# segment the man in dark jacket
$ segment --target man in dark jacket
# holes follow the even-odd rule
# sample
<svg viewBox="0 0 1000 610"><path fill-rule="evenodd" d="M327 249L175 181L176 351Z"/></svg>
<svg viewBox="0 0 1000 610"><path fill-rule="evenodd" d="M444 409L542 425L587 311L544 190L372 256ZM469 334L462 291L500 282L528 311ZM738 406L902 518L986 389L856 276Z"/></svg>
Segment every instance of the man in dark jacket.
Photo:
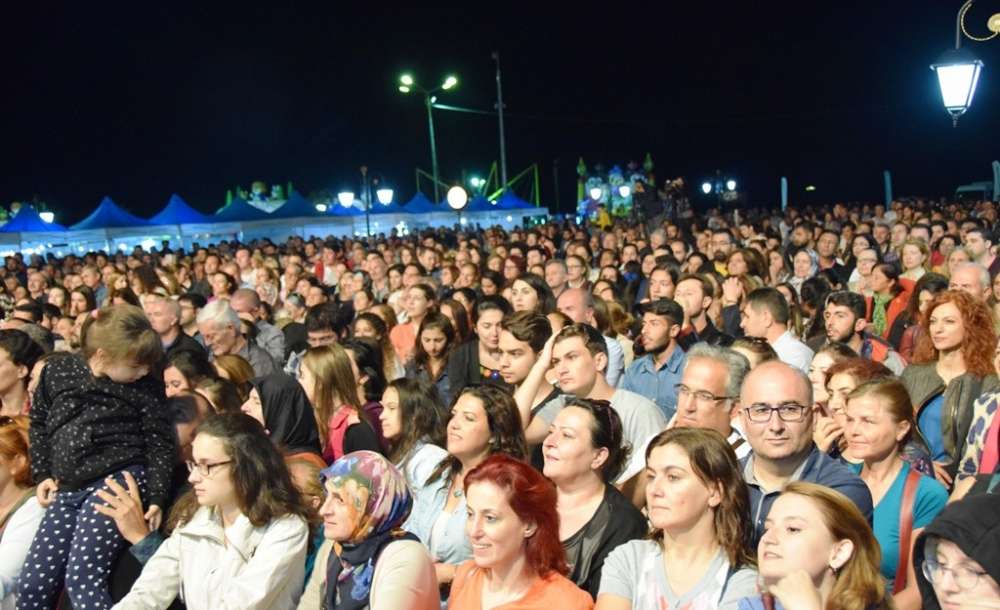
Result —
<svg viewBox="0 0 1000 610"><path fill-rule="evenodd" d="M948 505L918 538L914 546L913 559L916 577L925 610L939 610L943 608L1000 608L1000 515L1000 496L988 494L966 498Z"/></svg>

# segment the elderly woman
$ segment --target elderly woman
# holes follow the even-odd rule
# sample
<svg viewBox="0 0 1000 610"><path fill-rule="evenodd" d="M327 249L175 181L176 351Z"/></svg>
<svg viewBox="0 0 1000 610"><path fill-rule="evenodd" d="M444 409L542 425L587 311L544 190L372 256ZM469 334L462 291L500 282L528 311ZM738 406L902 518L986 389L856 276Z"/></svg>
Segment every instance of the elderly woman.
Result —
<svg viewBox="0 0 1000 610"><path fill-rule="evenodd" d="M13 610L15 606L15 584L27 557L31 544L45 512L35 496L35 489L32 485L28 442L29 419L25 416L9 417L0 415L0 610Z"/></svg>
<svg viewBox="0 0 1000 610"><path fill-rule="evenodd" d="M432 561L425 548L414 535L400 528L412 509L412 498L403 474L381 455L368 451L358 451L343 456L322 472L327 496L320 510L326 540L320 548L316 566L298 605L298 610L397 610L436 610L439 606L438 588Z"/></svg>
<svg viewBox="0 0 1000 610"><path fill-rule="evenodd" d="M572 568L568 578L595 598L599 588L603 563L609 553L623 543L643 537L648 531L645 517L612 484L627 462L628 450L623 444L621 419L608 402L575 398L567 401L556 417L543 444L545 463L543 473L556 485L559 520L559 538Z"/></svg>
<svg viewBox="0 0 1000 610"><path fill-rule="evenodd" d="M559 519L556 507L556 494L551 484L535 470L520 460L504 455L494 455L467 474L464 486L468 505L465 532L474 548L473 559L463 564L456 574L448 604L449 610L475 610L506 607L511 609L536 610L563 608L586 610L593 607L592 598L565 577L568 567L557 534Z"/></svg>
<svg viewBox="0 0 1000 610"><path fill-rule="evenodd" d="M787 282L795 289L796 293L801 293L802 284L808 279L815 276L818 271L818 256L814 250L807 248L801 248L792 255L792 272Z"/></svg>

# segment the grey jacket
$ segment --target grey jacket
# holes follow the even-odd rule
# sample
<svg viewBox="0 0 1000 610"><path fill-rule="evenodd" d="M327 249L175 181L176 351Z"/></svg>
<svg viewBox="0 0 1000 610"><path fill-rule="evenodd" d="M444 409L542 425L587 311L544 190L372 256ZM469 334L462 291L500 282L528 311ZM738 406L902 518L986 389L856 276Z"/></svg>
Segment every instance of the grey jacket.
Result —
<svg viewBox="0 0 1000 610"><path fill-rule="evenodd" d="M983 379L969 372L953 379L946 387L943 381L936 371L936 366L934 362L923 364L911 364L903 372L901 379L908 391L917 419L928 402L943 391L944 403L941 417L943 442L951 460L949 468L953 473L965 450L966 438L973 419L973 402L985 392L991 392L1000 389L1000 381L994 374Z"/></svg>

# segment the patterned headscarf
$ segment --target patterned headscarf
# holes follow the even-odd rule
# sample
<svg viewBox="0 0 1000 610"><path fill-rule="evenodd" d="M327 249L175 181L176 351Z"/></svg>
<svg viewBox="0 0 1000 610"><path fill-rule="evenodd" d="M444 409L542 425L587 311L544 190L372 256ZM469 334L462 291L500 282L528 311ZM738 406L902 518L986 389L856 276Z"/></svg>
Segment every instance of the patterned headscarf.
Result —
<svg viewBox="0 0 1000 610"><path fill-rule="evenodd" d="M398 528L410 514L413 501L404 475L384 457L372 451L357 451L343 456L321 472L327 486L339 493L347 505L354 527L349 538L340 542L342 548L339 557L333 549L328 560L325 601L326 610L344 610L367 607L377 559L384 547L394 540L418 538Z"/></svg>

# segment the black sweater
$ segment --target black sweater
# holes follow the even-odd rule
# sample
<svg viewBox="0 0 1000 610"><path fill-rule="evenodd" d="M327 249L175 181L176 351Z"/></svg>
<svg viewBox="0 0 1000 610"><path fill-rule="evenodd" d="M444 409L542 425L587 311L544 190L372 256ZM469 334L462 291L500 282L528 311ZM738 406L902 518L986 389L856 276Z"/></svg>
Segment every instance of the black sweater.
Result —
<svg viewBox="0 0 1000 610"><path fill-rule="evenodd" d="M164 407L165 395L162 379L151 374L131 384L116 383L106 378L95 378L84 360L78 356L53 360L46 365L34 396L30 413L30 453L34 480L39 483L49 478L57 479L60 489L79 490L106 476L129 466L140 465L145 467L149 493L145 503L166 509L177 452L175 432Z"/></svg>

